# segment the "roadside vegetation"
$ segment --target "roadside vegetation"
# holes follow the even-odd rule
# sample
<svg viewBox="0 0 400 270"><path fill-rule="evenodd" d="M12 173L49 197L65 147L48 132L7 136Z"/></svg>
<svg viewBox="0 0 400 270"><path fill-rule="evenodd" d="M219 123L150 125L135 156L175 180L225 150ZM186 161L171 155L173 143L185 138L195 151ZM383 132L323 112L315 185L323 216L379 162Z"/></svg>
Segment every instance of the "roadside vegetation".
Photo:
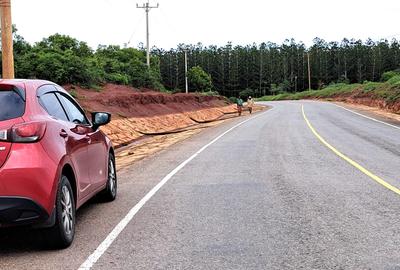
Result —
<svg viewBox="0 0 400 270"><path fill-rule="evenodd" d="M62 85L75 85L100 90L102 85L109 83L147 88L175 93L184 92L185 82L184 49L188 54L188 75L189 91L210 95L220 94L234 100L238 97L246 98L250 95L255 97L268 96L263 99L268 100L328 97L338 92L350 92L356 89L373 93L389 100L396 99L398 72L392 71L400 69L400 44L396 39L379 41L346 39L340 42L327 42L318 38L314 39L314 44L308 48L301 42L286 40L283 44L265 43L242 46L234 46L230 43L223 47L181 44L176 49L166 50L152 48L151 69L146 66L146 54L144 48L124 48L112 45L100 45L95 49L89 47L87 43L62 34L54 34L34 44L30 44L14 30L15 71L18 78L34 78L50 80ZM311 79L311 87L319 91L300 92L308 87L307 59L309 54L310 59Z"/></svg>
<svg viewBox="0 0 400 270"><path fill-rule="evenodd" d="M146 67L146 58L144 50L129 48L121 48L118 46L105 46L101 45L95 50L89 47L86 43L65 35L55 34L33 45L27 43L24 39L14 31L14 52L16 77L21 78L34 78L50 80L62 85L69 84L75 84L86 87L95 87L107 83L112 83L126 85L130 85L136 87L145 87L160 90L164 90L164 86L160 83L161 77L159 70L159 58L154 56L151 60L151 70Z"/></svg>
<svg viewBox="0 0 400 270"><path fill-rule="evenodd" d="M189 81L191 85L191 89L196 89L194 90L198 91L202 90L206 92L211 92L213 87L212 82L211 76L207 73L199 66L193 66L188 72L188 81Z"/></svg>
<svg viewBox="0 0 400 270"><path fill-rule="evenodd" d="M366 81L360 84L358 83L353 84L341 83L335 83L327 86L320 90L314 90L291 93L284 92L259 98L258 101L294 100L305 99L325 99L349 96L360 97L368 97L374 99L381 99L388 103L400 101L400 71L390 71L383 74L381 82L374 82Z"/></svg>
<svg viewBox="0 0 400 270"><path fill-rule="evenodd" d="M181 44L176 48L168 50L153 49L153 53L159 57L162 82L167 89L184 89L184 72L185 68L184 51L187 50L189 68L198 66L211 76L214 90L227 97L237 97L245 90L251 90L252 96L259 97L267 95L275 95L285 92L298 92L308 89L308 73L307 58L310 57L311 83L312 89L322 89L334 83L361 84L365 81L380 82L383 73L400 68L400 44L396 39L375 41L370 39L364 41L352 39L344 39L338 42L328 42L322 39L315 38L312 45L306 47L304 43L293 40L286 40L281 44L267 42L259 44L237 45L229 43L224 46L205 46L201 43L193 45Z"/></svg>

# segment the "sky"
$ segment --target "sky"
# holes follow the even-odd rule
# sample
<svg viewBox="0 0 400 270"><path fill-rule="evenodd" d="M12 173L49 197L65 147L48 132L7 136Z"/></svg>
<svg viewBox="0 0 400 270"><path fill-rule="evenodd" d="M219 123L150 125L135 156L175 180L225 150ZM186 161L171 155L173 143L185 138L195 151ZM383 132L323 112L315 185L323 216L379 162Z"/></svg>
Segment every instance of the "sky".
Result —
<svg viewBox="0 0 400 270"><path fill-rule="evenodd" d="M236 45L242 45L272 41L279 44L286 39L294 38L295 40L304 42L308 47L314 38L319 37L329 41L340 41L345 37L365 40L370 37L374 40L400 38L399 16L400 12L400 0L251 0L244 1L228 0L150 0L151 5L159 4L159 8L150 10L150 45L165 49L176 48L178 43L213 45L224 46L228 41ZM11 0L13 24L17 25L18 33L31 43L37 42L55 33L65 34L86 42L94 49L100 44L137 47L146 40L146 23L144 10L136 8L136 3L142 4L148 0Z"/></svg>

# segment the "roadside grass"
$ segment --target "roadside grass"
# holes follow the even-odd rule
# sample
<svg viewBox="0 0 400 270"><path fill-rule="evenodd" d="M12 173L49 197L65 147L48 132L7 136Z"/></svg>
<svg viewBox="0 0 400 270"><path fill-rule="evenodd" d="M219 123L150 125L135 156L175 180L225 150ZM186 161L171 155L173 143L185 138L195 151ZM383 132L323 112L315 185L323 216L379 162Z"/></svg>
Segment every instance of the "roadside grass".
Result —
<svg viewBox="0 0 400 270"><path fill-rule="evenodd" d="M256 99L258 101L266 101L289 100L312 99L331 99L337 97L341 97L354 95L356 97L362 97L360 96L382 99L389 103L393 102L400 101L400 75L394 75L384 82L372 82L366 81L361 84L350 84L342 83L332 84L320 90L312 90L294 93L282 93L275 95L266 96Z"/></svg>
<svg viewBox="0 0 400 270"><path fill-rule="evenodd" d="M78 98L78 95L76 90L74 89L72 90L70 90L69 93L72 97L77 98Z"/></svg>

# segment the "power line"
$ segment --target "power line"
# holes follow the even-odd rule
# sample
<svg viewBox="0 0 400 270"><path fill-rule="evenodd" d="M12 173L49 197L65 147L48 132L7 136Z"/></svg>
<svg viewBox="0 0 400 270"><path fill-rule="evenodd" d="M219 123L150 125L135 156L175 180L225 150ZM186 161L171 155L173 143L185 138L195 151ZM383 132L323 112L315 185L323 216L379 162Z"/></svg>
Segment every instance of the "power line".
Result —
<svg viewBox="0 0 400 270"><path fill-rule="evenodd" d="M162 23L167 25L172 30L168 31L171 32L175 33L176 36L181 30L177 28L176 24L173 24L171 19L170 18L168 14L162 6L161 5L160 10L159 8L162 18Z"/></svg>
<svg viewBox="0 0 400 270"><path fill-rule="evenodd" d="M158 2L157 5L158 6L150 6L149 0L145 3L143 3L140 7L137 3L136 7L138 8L142 8L145 10L146 14L146 43L147 50L146 48L147 54L147 65L150 69L150 54L149 35L149 13L151 9L160 7L159 6Z"/></svg>
<svg viewBox="0 0 400 270"><path fill-rule="evenodd" d="M135 27L131 34L127 43L125 43L126 48L128 45L129 47L129 43L130 44L132 40L134 35L135 35L138 30L139 27ZM142 15L135 25L136 26L140 25L144 16Z"/></svg>

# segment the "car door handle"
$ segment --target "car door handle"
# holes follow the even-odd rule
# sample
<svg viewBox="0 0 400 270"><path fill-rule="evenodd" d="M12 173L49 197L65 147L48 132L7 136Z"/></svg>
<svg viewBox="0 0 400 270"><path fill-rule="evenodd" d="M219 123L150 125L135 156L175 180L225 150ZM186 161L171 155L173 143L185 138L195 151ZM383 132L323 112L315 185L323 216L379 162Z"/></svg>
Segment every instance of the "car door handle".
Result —
<svg viewBox="0 0 400 270"><path fill-rule="evenodd" d="M59 134L61 137L66 138L68 137L68 133L64 130L61 130Z"/></svg>

